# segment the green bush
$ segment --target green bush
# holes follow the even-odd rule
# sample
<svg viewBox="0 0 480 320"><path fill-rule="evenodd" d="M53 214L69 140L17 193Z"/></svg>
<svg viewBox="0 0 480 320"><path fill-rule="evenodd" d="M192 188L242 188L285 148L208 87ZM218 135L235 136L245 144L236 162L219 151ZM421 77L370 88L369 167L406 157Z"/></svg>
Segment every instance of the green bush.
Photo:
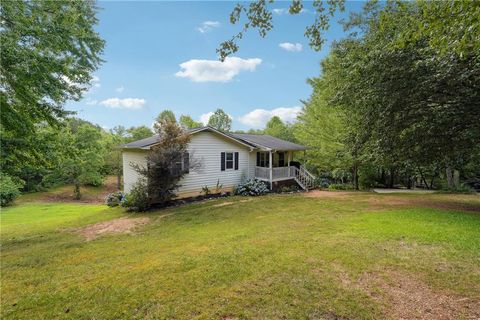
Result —
<svg viewBox="0 0 480 320"><path fill-rule="evenodd" d="M19 189L23 186L19 183L14 181L10 176L3 173L0 173L0 203L1 207L6 206L12 202L21 194Z"/></svg>
<svg viewBox="0 0 480 320"><path fill-rule="evenodd" d="M143 181L138 181L133 187L131 191L125 196L123 201L122 201L121 205L126 208L130 211L140 212L147 211L150 207L150 200L148 194L148 189L147 184Z"/></svg>
<svg viewBox="0 0 480 320"><path fill-rule="evenodd" d="M107 195L105 199L105 203L110 207L115 207L119 205L123 202L126 194L120 191L116 191L118 192L114 192Z"/></svg>
<svg viewBox="0 0 480 320"><path fill-rule="evenodd" d="M330 184L328 187L328 189L335 190L352 190L355 188L350 184Z"/></svg>
<svg viewBox="0 0 480 320"><path fill-rule="evenodd" d="M247 180L239 184L235 189L235 195L250 196L256 196L263 195L269 192L268 186L265 182L255 179L247 179Z"/></svg>

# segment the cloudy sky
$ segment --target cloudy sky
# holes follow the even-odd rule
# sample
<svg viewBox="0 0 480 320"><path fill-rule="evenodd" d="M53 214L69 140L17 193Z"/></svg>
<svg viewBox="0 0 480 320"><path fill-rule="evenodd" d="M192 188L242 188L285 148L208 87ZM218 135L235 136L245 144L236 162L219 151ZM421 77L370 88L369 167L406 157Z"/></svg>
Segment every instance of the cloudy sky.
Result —
<svg viewBox="0 0 480 320"><path fill-rule="evenodd" d="M100 10L98 31L106 41L104 63L96 73L90 90L80 102L68 102L67 108L78 112L78 116L107 128L117 125L131 126L150 125L157 114L164 109L172 109L176 115L189 114L196 120L207 121L212 111L220 107L233 117L233 129L262 128L267 120L276 114L286 121L293 121L301 108L300 100L308 98L312 89L305 83L308 77L319 76L319 62L327 54L331 42L345 36L341 27L335 22L326 35L328 42L319 53L309 48L307 39L303 38L304 28L315 19L310 7L297 16L290 16L287 12L288 2L276 2L271 6L275 28L263 39L254 31L250 31L240 44L240 51L223 63L219 62L215 50L220 43L239 31L239 26L233 26L227 21L235 2L99 2ZM347 11L358 11L362 4L358 2L347 2ZM335 21L346 17L347 13L336 15Z"/></svg>

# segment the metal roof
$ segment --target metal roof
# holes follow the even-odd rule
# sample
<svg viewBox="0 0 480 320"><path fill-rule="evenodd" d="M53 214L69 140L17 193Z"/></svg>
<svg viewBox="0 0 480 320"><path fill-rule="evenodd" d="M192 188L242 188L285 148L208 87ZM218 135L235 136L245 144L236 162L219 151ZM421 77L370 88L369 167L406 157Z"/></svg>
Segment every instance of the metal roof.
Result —
<svg viewBox="0 0 480 320"><path fill-rule="evenodd" d="M212 127L207 126L187 130L188 134L192 134L206 130L215 132L224 136L232 139L248 147L254 148L278 150L284 151L291 150L306 150L307 147L287 141L267 135L249 134L242 134L224 133ZM154 136L122 145L120 148L125 149L147 149L152 145L156 144L159 140L159 135L154 135Z"/></svg>

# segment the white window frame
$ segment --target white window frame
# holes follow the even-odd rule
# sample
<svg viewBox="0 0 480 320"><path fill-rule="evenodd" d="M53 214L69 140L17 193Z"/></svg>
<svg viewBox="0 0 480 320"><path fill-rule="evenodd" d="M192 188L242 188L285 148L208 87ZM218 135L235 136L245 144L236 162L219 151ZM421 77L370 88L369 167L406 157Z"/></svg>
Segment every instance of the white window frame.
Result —
<svg viewBox="0 0 480 320"><path fill-rule="evenodd" d="M225 151L225 171L230 170L235 170L235 152L233 151ZM231 159L232 166L230 169L229 167L228 169L227 164L230 160L226 160L228 159L228 154L231 154L232 156L232 161Z"/></svg>

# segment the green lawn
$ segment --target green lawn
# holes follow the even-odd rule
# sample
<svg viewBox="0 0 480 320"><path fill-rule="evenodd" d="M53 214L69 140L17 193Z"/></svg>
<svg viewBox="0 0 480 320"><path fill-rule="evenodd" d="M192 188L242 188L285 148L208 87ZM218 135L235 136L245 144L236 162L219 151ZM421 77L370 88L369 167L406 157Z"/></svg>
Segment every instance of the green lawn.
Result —
<svg viewBox="0 0 480 320"><path fill-rule="evenodd" d="M311 198L303 195L274 195L257 198L229 198L203 202L141 215L150 217L150 223L137 229L135 233L108 235L89 241L72 232L73 228L126 216L136 216L97 204L24 202L3 210L1 214L1 319L47 319L58 318L81 319L192 319L345 319L397 318L401 316L421 317L426 312L434 318L443 313L451 312L457 318L474 318L480 315L480 197L476 195L378 195L366 193L330 193ZM415 302L407 303L415 294L421 298L425 310L416 310ZM438 300L449 307L443 310ZM223 207L217 204L231 202Z"/></svg>

